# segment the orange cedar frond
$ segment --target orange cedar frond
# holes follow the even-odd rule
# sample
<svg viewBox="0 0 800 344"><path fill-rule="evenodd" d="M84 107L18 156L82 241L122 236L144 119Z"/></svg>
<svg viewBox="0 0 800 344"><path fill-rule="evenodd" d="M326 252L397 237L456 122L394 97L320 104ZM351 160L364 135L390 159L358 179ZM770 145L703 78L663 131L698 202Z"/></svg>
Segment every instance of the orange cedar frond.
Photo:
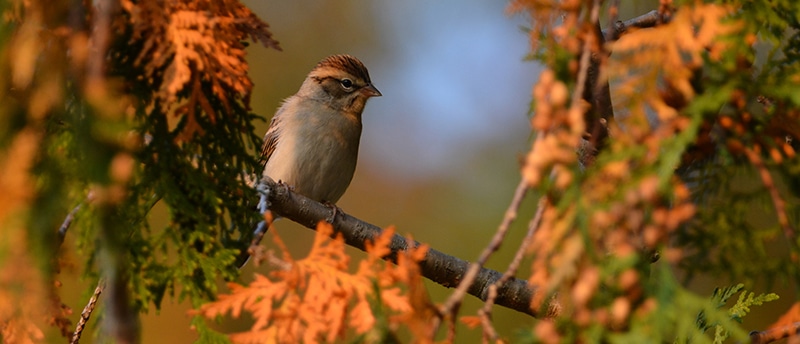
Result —
<svg viewBox="0 0 800 344"><path fill-rule="evenodd" d="M375 259L381 259L384 257L388 256L391 252L390 246L392 238L395 234L395 230L394 226L390 226L383 230L379 236L375 238L373 242L368 242L366 246L366 250L370 258Z"/></svg>
<svg viewBox="0 0 800 344"><path fill-rule="evenodd" d="M376 299L394 313L409 314L413 309L408 296L404 295L402 285L412 280L414 285L409 285L409 292L424 290L417 264L424 257L428 247L422 246L400 254L397 267L380 259L390 253L389 247L394 231L391 227L368 246L368 258L361 262L355 275L348 272L350 257L345 254L345 245L341 234L331 238L334 232L330 224L321 222L308 257L285 264L288 268L272 271L269 278L262 275L256 275L255 280L248 286L230 285L231 295L221 295L219 300L202 306L196 313L211 317L230 312L236 318L243 311L252 313L256 321L249 332L231 335L231 341L238 343L273 342L280 343L335 341L344 337L348 326L358 334L363 334L372 329L376 321L369 300ZM277 234L274 230L273 235L280 248L286 250ZM370 297L379 291L380 297ZM430 323L425 320L416 320L420 323ZM424 301L430 304L425 293ZM412 317L406 316L407 321L412 321Z"/></svg>
<svg viewBox="0 0 800 344"><path fill-rule="evenodd" d="M238 318L241 314L241 310L253 311L255 316L258 311L267 309L271 310L271 301L275 299L280 299L286 290L285 283L281 282L275 283L260 275L255 275L256 280L246 287L233 283L228 284L231 294L224 295L219 295L219 300L215 302L203 305L198 311L192 313L198 313L210 318L230 312L234 318ZM256 317L258 322L261 317L269 318L270 314L259 313ZM268 302L270 307L262 307L259 302Z"/></svg>
<svg viewBox="0 0 800 344"><path fill-rule="evenodd" d="M418 264L427 255L428 245L422 245L415 247L409 244L410 250L398 254L398 262L396 267L386 266L386 274L398 281L394 283L401 283L408 286L407 296L394 298L390 292L381 294L387 300L391 300L391 304L385 301L388 306L396 306L395 310L400 312L399 321L407 326L420 342L429 342L429 337L432 330L432 319L439 313L431 301L423 282Z"/></svg>
<svg viewBox="0 0 800 344"><path fill-rule="evenodd" d="M459 318L460 322L464 324L468 327L472 329L476 328L481 325L481 321L480 317L476 316L463 316Z"/></svg>
<svg viewBox="0 0 800 344"><path fill-rule="evenodd" d="M1 327L0 332L5 343L33 344L39 342L44 339L44 333L32 322L24 318L12 318L0 323Z"/></svg>
<svg viewBox="0 0 800 344"><path fill-rule="evenodd" d="M354 329L358 333L365 333L373 327L376 321L369 303L366 299L358 301L352 310L349 319L349 326Z"/></svg>
<svg viewBox="0 0 800 344"><path fill-rule="evenodd" d="M385 289L381 291L381 300L385 305L393 310L398 311L402 313L406 312L410 312L412 310L407 295L403 295L403 291L399 288L391 288L389 289Z"/></svg>
<svg viewBox="0 0 800 344"><path fill-rule="evenodd" d="M341 234L337 234L334 239L329 239L333 232L333 228L331 224L321 221L317 226L317 234L308 257L302 261L309 262L324 262L339 270L345 271L349 263L349 259L344 250L345 244Z"/></svg>
<svg viewBox="0 0 800 344"><path fill-rule="evenodd" d="M425 259L430 248L430 246L426 244L421 245L414 248L409 251L409 257L413 262L418 263Z"/></svg>
<svg viewBox="0 0 800 344"><path fill-rule="evenodd" d="M0 273L0 335L5 343L32 343L45 338L41 328L45 328L39 319L46 319L48 312L55 314L45 302L48 292L41 270L36 268L34 253L28 241L29 237L25 219L35 195L36 180L30 172L36 162L42 138L41 133L31 128L26 128L12 136L0 159L0 191L3 195L0 199L0 249L2 253Z"/></svg>
<svg viewBox="0 0 800 344"><path fill-rule="evenodd" d="M795 323L800 321L800 302L796 303L773 324L769 326L770 329L777 328Z"/></svg>
<svg viewBox="0 0 800 344"><path fill-rule="evenodd" d="M254 331L238 333L230 335L230 340L235 343L251 344L274 343L278 342L273 339L278 337L278 327L271 327L264 330Z"/></svg>
<svg viewBox="0 0 800 344"><path fill-rule="evenodd" d="M273 241L278 247L282 253L282 259L287 262L292 262L295 260L291 256L287 247L278 234L277 230L271 226L269 231L272 235ZM265 213L265 220L268 224L273 222L271 212L267 212L269 213Z"/></svg>
<svg viewBox="0 0 800 344"><path fill-rule="evenodd" d="M665 102L664 97L659 95L656 88L659 83L654 82L660 76L667 85L687 101L695 96L691 81L693 70L703 65L702 55L708 53L711 58L718 58L720 52L724 50L723 38L740 30L741 26L726 19L733 10L728 6L708 4L686 7L677 13L670 23L655 28L638 30L625 35L612 44L612 49L619 58L611 60L609 74L620 79L621 84L619 88L621 93L634 99L643 99L656 110L662 120L671 119L677 115L676 111Z"/></svg>
<svg viewBox="0 0 800 344"><path fill-rule="evenodd" d="M418 269L418 265L425 257L429 248L429 245L421 245L417 247L409 248L409 250L398 255L397 264L396 268L387 267L387 270L396 274L395 278L404 283L410 283L414 279L411 277L417 277L421 274Z"/></svg>
<svg viewBox="0 0 800 344"><path fill-rule="evenodd" d="M231 113L231 104L241 100L247 107L254 84L248 75L244 40L260 41L266 46L280 50L278 42L273 39L267 25L240 2L227 0L215 1L206 0L165 2L157 0L124 0L119 3L128 16L118 16L116 25L128 25L132 27L132 41L141 43L143 47L133 63L138 67L142 67L145 79L155 91L150 105L166 113L175 107L175 117L186 117L186 122L177 140L186 140L197 134L204 134L198 118L202 113L212 125L221 116ZM218 112L212 105L213 101L218 102L223 110Z"/></svg>
<svg viewBox="0 0 800 344"><path fill-rule="evenodd" d="M366 251L368 255L367 259L360 262L357 275L369 278L375 278L378 276L378 272L375 268L380 269L382 259L391 253L390 244L395 232L395 228L391 226L381 232L381 234L373 241L366 241Z"/></svg>

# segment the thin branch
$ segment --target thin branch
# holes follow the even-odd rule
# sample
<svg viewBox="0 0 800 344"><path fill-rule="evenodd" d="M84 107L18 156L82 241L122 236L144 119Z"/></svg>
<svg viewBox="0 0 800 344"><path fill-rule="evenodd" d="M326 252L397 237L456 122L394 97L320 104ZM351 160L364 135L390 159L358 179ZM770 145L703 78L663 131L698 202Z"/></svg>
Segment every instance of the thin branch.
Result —
<svg viewBox="0 0 800 344"><path fill-rule="evenodd" d="M669 18L655 10L643 15L623 22L617 20L619 1L615 0L609 8L610 25L604 32L600 27L599 18L600 7L596 0L590 13L590 21L595 30L593 34L584 35L584 48L580 58L582 68L587 68L585 73L581 70L579 74L579 78L574 97L581 96L592 107L584 115L586 129L585 136L579 151L579 159L583 167L590 166L603 147L609 134L608 128L614 117L609 84L607 79L601 71L606 64L610 51L608 51L605 43L615 41L631 27L652 27L669 20ZM590 60L589 65L585 64L586 59ZM580 75L586 75L582 79ZM591 49L586 49L587 45Z"/></svg>
<svg viewBox="0 0 800 344"><path fill-rule="evenodd" d="M68 230L74 220L77 213L80 209L82 205L82 203L73 208L73 210L67 215L59 228L58 233L58 240L59 246L63 244Z"/></svg>
<svg viewBox="0 0 800 344"><path fill-rule="evenodd" d="M749 335L752 344L764 344L774 342L782 339L800 335L800 322L796 322L791 324L762 331L752 331Z"/></svg>
<svg viewBox="0 0 800 344"><path fill-rule="evenodd" d="M270 181L264 181L271 190L269 194L270 210L277 215L287 218L311 229L315 229L318 222L323 221L330 216L330 208L322 204L290 191L288 186ZM459 285L469 269L469 262L443 253L434 249L429 249L425 259L420 262L420 269L423 276L445 287L451 288ZM381 228L353 217L340 211L332 223L336 233L341 233L347 244L361 250L365 250L366 242L375 238L382 232ZM511 279L498 290L497 304L501 306L534 316L538 316L537 310L531 310L530 303L537 287L529 286L526 280ZM482 300L486 300L489 286L502 277L502 273L490 269L480 268L473 282L466 292ZM386 259L396 263L398 252L406 250L411 246L416 247L420 245L417 241L408 242L401 235L393 235L390 246L392 252Z"/></svg>
<svg viewBox="0 0 800 344"><path fill-rule="evenodd" d="M610 87L608 79L603 71L608 62L608 59L611 52L607 49L605 36L601 29L599 21L599 8L592 10L592 24L594 28L593 42L590 65L587 74L587 80L585 86L584 99L591 104L590 116L586 124L587 134L589 134L590 153L592 153L592 162L596 156L603 148L609 135L609 125L614 119L614 111L611 99ZM583 161L584 166L588 166L589 161Z"/></svg>
<svg viewBox="0 0 800 344"><path fill-rule="evenodd" d="M79 319L72 337L69 344L75 344L79 343L80 338L84 329L90 318L90 317L96 306L96 304L100 295L103 291L105 287L105 281L101 278L98 283L93 294L84 308Z"/></svg>
<svg viewBox="0 0 800 344"><path fill-rule="evenodd" d="M609 23L608 27L615 27L615 25L618 21L620 0L613 0L610 4L608 11ZM616 33L616 30L607 30L603 35L604 41L609 42L616 40L619 37L615 37Z"/></svg>
<svg viewBox="0 0 800 344"><path fill-rule="evenodd" d="M601 149L608 134L607 125L609 118L613 118L613 109L611 103L609 86L607 81L601 83L601 62L606 59L605 54L595 54L594 51L602 51L603 43L603 35L599 23L599 1L595 1L590 13L589 22L595 31L583 34L583 46L579 61L579 70L570 107L575 110L581 106L581 99L592 105L589 111L584 111L585 133L589 136L584 145L579 150L579 161L584 168L593 164L595 158Z"/></svg>
<svg viewBox="0 0 800 344"><path fill-rule="evenodd" d="M66 217L59 228L58 232L59 246L63 244L67 233L73 222L78 212L84 204L90 203L94 198L94 193L90 191L87 195L85 199L71 210Z"/></svg>
<svg viewBox="0 0 800 344"><path fill-rule="evenodd" d="M477 311L483 326L485 335L489 337L488 339L495 342L498 338L497 333L491 323L491 314L494 303L497 296L497 290L507 281L515 276L525 254L540 223L544 210L547 205L547 201L546 197L541 197L538 203L536 213L529 223L528 230L525 237L518 248L512 261L504 273L503 276L489 287L489 293L486 301L483 307Z"/></svg>
<svg viewBox="0 0 800 344"><path fill-rule="evenodd" d="M579 64L580 68L577 77L576 89L573 95L571 106L574 107L578 106L584 94L584 90L587 89L586 84L589 73L590 64L592 55L592 47L594 42L592 38L597 38L593 35L586 35L583 41L583 46ZM599 10L597 6L593 6L590 19L592 23L596 23L599 15Z"/></svg>
<svg viewBox="0 0 800 344"><path fill-rule="evenodd" d="M503 219L489 245L485 247L478 259L475 262L471 263L466 275L457 288L451 295L439 308L440 318L434 321L434 334L439 325L442 318L448 318L452 327L455 320L455 315L458 311L465 295L477 277L479 271L493 253L497 251L506 235L511 224L516 219L519 208L529 188L527 181L523 179L518 185L511 202L507 210Z"/></svg>
<svg viewBox="0 0 800 344"><path fill-rule="evenodd" d="M613 28L607 29L604 33L604 37L612 37L607 41L613 41L617 39L630 28L645 28L654 27L660 24L667 23L671 20L671 17L665 15L661 15L657 10L653 10L645 14L623 21L616 21L613 26Z"/></svg>
<svg viewBox="0 0 800 344"><path fill-rule="evenodd" d="M789 222L786 212L786 207L784 199L781 196L768 169L758 153L751 148L746 147L744 150L746 155L752 164L758 169L763 185L769 192L778 217L778 221L782 228L785 236L788 239L793 239L795 236L795 230Z"/></svg>

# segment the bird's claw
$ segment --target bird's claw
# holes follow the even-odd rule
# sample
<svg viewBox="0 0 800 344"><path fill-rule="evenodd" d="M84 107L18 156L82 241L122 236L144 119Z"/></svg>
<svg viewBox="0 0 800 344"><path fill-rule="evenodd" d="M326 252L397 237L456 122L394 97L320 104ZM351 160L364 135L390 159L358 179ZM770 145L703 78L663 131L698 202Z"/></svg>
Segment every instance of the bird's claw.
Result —
<svg viewBox="0 0 800 344"><path fill-rule="evenodd" d="M333 224L336 218L339 214L341 212L342 212L340 208L334 204L326 201L322 203L327 207L330 208L332 212L330 216L326 218L326 222Z"/></svg>

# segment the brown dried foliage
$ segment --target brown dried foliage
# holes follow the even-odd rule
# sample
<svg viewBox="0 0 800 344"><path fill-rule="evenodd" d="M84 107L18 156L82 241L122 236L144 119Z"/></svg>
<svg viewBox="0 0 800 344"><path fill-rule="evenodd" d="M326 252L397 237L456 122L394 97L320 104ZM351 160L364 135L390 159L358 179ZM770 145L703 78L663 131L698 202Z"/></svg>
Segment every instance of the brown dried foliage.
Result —
<svg viewBox="0 0 800 344"><path fill-rule="evenodd" d="M736 32L740 26L725 20L731 10L723 5L699 5L682 8L670 23L629 33L608 47L614 54L609 63L602 66L602 77L619 81L613 86L620 97L616 102L617 112L630 111L609 124L610 138L602 161L588 167L585 174L576 175L581 141L587 126L583 119L588 107L552 70L545 70L532 92L536 107L531 123L536 137L521 172L532 187L544 187L556 195L562 190L574 189L577 181L581 183L569 202L550 202L528 249L533 256L531 284L544 288L534 296L533 307L544 307L555 294L564 314L579 326L588 327L598 323L609 329L624 329L635 312L652 312L652 302L643 299L640 272L632 267L619 271L604 271L601 262L610 260L631 261L665 245L670 234L696 213L687 187L673 175L645 171L644 167L663 163L662 146L690 127L690 119L680 113L681 108L695 96L691 83L694 70L702 66L702 55L716 59L726 47L721 38ZM511 2L510 11L525 11L532 16L532 50L536 50L539 44L560 45L573 55L568 69L577 81L585 71L578 67L584 41L591 40L585 3L580 1L518 1ZM558 328L548 321L541 321L534 330L540 340L559 340ZM616 291L612 299L597 304L594 297L603 289ZM646 107L656 111L658 124L652 126L646 117ZM678 259L680 251L669 249L662 253L669 260ZM559 16L564 19L557 23L552 19ZM669 98L681 98L679 103Z"/></svg>
<svg viewBox="0 0 800 344"><path fill-rule="evenodd" d="M132 40L142 42L143 46L134 64L143 66L146 80L158 91L153 99L165 112L183 98L189 99L175 109L175 116L187 116L187 124L180 138L186 139L196 132L203 133L195 118L199 106L213 124L219 115L211 105L211 100L201 87L202 82L210 84L211 93L229 113L232 98L241 99L247 105L253 84L247 73L249 66L246 62L244 40L250 39L267 47L280 50L280 46L268 29L268 25L237 0L171 1L165 2L154 0L137 1L123 0L121 4L133 29Z"/></svg>
<svg viewBox="0 0 800 344"><path fill-rule="evenodd" d="M155 90L153 95L136 95L152 99L151 105L189 117L182 138L200 130L194 123L195 109L201 108L211 121L224 115L213 110L209 102L219 102L226 108L235 101L241 101L246 105L253 86L248 76L243 40L250 39L279 50L266 24L237 0L167 1L77 2L13 1L3 8L3 25L16 26L3 32L4 37L1 65L9 74L0 80L0 113L5 121L25 124L19 131L13 125L5 130L14 130L0 155L2 170L0 208L0 249L3 253L0 272L0 329L4 343L25 343L43 340L46 324L56 327L63 333L68 332L70 310L61 304L53 289L55 284L40 275L41 262L31 255L32 249L28 239L32 232L25 220L41 209L32 209L33 199L52 195L37 195L36 173L31 170L38 159L46 159L45 151L52 148L52 124L68 126L59 117L78 103L87 105L79 117L86 121L95 120L94 138L110 147L128 149L141 144L132 134L113 131L131 123L125 117L133 112L134 97L107 75L113 60L129 66L132 60L145 71L144 77ZM110 164L108 172L113 184L110 188L94 185L105 199L121 199L135 162L128 153L122 152ZM118 43L124 33L130 33L129 50L109 52L109 47ZM138 44L142 45L137 55L130 56Z"/></svg>
<svg viewBox="0 0 800 344"><path fill-rule="evenodd" d="M662 122L673 120L677 116L681 105L686 103L696 95L691 83L694 71L703 65L703 56L708 56L711 61L718 60L727 47L723 38L737 32L742 26L724 19L732 12L729 7L718 5L703 5L695 7L687 7L676 14L669 23L655 28L636 30L622 37L610 47L614 53L607 70L612 80L620 81L614 87L621 97L615 107L633 110L632 116L644 116L642 102L655 111Z"/></svg>
<svg viewBox="0 0 800 344"><path fill-rule="evenodd" d="M397 266L382 260L391 252L389 246L394 229L387 229L371 244L367 245L367 257L359 263L357 271L351 274L348 270L350 257L345 254L345 242L339 234L332 239L333 229L330 224L322 222L318 225L316 237L308 256L298 260L292 259L274 230L270 231L279 247L283 250L280 267L266 276L257 274L254 281L246 286L230 283L231 294L220 296L219 300L204 305L196 312L210 319L230 312L233 317L239 317L243 311L251 313L256 320L250 331L231 335L230 339L236 343L261 343L265 342L288 343L302 342L306 343L329 342L344 338L349 328L356 334L368 334L377 323L372 304L379 303L385 314L391 314L390 327L405 323L415 332L423 333L425 324L429 323L430 313L423 310L431 308L420 279L417 263L425 257L427 247L419 247L398 255Z"/></svg>
<svg viewBox="0 0 800 344"><path fill-rule="evenodd" d="M0 157L0 192L5 196L0 198L0 238L0 249L3 266L0 270L0 333L5 343L33 343L41 341L44 337L44 330L48 324L61 325L64 319L61 310L52 308L60 307L60 302L51 305L41 296L51 295L37 266L38 262L31 254L31 249L25 231L25 215L34 195L34 182L28 173L34 161L41 136L33 130L24 130L15 137L10 146Z"/></svg>

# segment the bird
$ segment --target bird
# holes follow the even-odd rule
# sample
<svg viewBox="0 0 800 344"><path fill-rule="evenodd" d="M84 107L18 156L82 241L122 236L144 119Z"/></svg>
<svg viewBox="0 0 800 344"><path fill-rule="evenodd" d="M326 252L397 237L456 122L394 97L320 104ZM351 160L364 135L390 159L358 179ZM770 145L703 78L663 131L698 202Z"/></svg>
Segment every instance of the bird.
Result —
<svg viewBox="0 0 800 344"><path fill-rule="evenodd" d="M369 98L382 96L381 92L373 85L366 67L359 59L350 55L331 55L317 63L304 80L297 93L285 99L273 117L264 138L261 155L264 166L263 176L291 187L293 191L321 203L334 206L350 185L355 171L362 128L362 113Z"/></svg>

